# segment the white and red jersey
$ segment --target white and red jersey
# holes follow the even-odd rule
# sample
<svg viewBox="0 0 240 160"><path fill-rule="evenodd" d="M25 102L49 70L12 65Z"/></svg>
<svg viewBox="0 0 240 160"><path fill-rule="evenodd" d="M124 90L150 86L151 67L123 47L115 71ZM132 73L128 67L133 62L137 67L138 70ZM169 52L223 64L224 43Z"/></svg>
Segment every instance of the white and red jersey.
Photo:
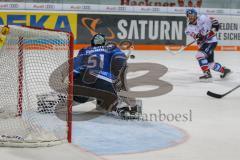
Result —
<svg viewBox="0 0 240 160"><path fill-rule="evenodd" d="M185 30L185 34L190 36L194 38L196 34L197 35L199 33L204 36L207 35L212 28L212 22L211 18L206 15L202 15L198 17L197 16L197 21L196 25L190 24L189 23ZM217 38L218 37L214 36L213 37L206 40L206 44L207 43L217 42Z"/></svg>

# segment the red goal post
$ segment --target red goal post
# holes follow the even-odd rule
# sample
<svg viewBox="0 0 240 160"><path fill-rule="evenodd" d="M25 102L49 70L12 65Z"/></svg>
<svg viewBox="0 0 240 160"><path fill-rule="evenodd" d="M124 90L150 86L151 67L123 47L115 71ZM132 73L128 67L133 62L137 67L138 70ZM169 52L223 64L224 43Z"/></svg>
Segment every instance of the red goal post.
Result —
<svg viewBox="0 0 240 160"><path fill-rule="evenodd" d="M1 66L0 75L1 80L0 85L1 102L0 107L0 146L10 146L19 147L23 146L32 147L56 145L65 141L71 142L72 120L73 78L73 33L43 28L39 28L16 26L2 26L0 36L0 62ZM61 102L61 109L64 114L63 119L59 118L56 113L57 107ZM45 97L41 95L51 95ZM50 78L55 74L53 79Z"/></svg>

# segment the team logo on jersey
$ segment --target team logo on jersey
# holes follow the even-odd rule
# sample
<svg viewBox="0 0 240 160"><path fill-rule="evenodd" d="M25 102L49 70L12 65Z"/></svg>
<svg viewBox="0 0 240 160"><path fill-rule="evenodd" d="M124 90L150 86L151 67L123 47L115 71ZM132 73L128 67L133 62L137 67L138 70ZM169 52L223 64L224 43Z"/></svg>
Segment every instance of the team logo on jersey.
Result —
<svg viewBox="0 0 240 160"><path fill-rule="evenodd" d="M102 24L104 22L100 20L102 19L97 18L95 19L93 18L83 17L81 20L82 23L85 28L87 28L87 29L90 33L93 36L98 33L96 30L98 27L98 25ZM106 28L107 32L105 33L106 35L106 39L111 40L115 38L116 37L114 33L111 28L107 27Z"/></svg>

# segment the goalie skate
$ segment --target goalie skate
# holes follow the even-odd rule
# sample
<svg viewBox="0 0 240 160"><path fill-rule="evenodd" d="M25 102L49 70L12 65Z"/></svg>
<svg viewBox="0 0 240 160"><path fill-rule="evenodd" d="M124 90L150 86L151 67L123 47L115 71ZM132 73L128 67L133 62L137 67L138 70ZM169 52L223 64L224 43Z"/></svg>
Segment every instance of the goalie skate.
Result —
<svg viewBox="0 0 240 160"><path fill-rule="evenodd" d="M126 120L136 119L140 119L142 114L142 101L140 100L135 100L135 105L133 106L131 106L125 102L122 102L120 103L115 107L113 109L109 114L110 115L112 115L118 118L120 118Z"/></svg>

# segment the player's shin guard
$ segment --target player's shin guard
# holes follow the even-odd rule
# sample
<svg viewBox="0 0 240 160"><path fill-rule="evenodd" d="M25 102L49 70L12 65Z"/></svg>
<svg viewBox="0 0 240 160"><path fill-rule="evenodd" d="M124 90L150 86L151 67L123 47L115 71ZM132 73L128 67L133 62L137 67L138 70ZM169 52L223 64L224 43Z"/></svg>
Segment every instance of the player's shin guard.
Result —
<svg viewBox="0 0 240 160"><path fill-rule="evenodd" d="M222 66L221 64L217 63L211 63L210 66L211 70L212 68L213 70L221 73L220 78L225 78L230 72L231 74L231 70L227 68Z"/></svg>
<svg viewBox="0 0 240 160"><path fill-rule="evenodd" d="M214 62L210 64L209 67L213 70L217 72L219 72L223 73L224 71L224 67L221 67L223 66L219 63L216 63Z"/></svg>
<svg viewBox="0 0 240 160"><path fill-rule="evenodd" d="M199 51L196 55L196 59L198 60L199 65L201 68L203 72L210 70L209 69L208 65L208 61L204 53L200 52Z"/></svg>
<svg viewBox="0 0 240 160"><path fill-rule="evenodd" d="M208 79L212 78L209 68L208 63L208 61L204 53L200 52L198 52L196 56L197 59L199 63L199 67L200 65L202 72L203 70L204 75L198 78L201 79Z"/></svg>

